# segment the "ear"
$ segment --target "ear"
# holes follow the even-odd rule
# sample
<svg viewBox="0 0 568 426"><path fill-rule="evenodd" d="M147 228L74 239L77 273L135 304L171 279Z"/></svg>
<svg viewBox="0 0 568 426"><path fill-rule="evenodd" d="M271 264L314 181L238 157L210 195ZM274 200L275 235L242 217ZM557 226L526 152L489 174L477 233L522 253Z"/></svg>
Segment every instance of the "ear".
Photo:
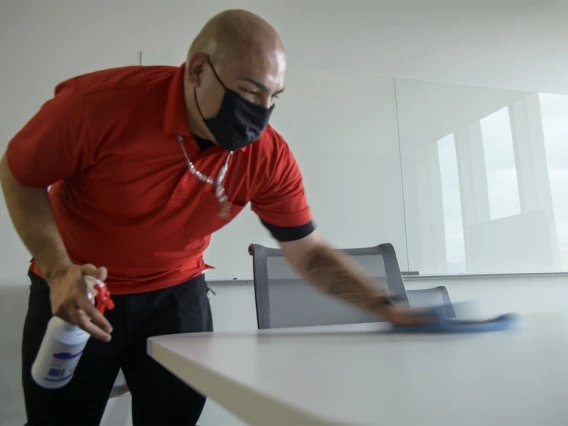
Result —
<svg viewBox="0 0 568 426"><path fill-rule="evenodd" d="M207 63L207 57L202 53L196 53L189 58L186 64L186 71L188 74L189 80L193 86L198 87L200 86L204 69Z"/></svg>

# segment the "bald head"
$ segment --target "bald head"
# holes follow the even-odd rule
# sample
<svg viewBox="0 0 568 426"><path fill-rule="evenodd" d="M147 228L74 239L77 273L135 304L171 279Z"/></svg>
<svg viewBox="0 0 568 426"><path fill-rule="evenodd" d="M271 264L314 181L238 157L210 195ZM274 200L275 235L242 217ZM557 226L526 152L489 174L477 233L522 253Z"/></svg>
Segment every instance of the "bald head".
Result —
<svg viewBox="0 0 568 426"><path fill-rule="evenodd" d="M285 53L284 47L278 34L274 28L260 16L244 10L230 10L219 13L207 22L193 42L189 50L188 59L196 53L204 53L215 59L233 59L242 60L244 56L267 53L278 50L281 54Z"/></svg>
<svg viewBox="0 0 568 426"><path fill-rule="evenodd" d="M203 119L216 117L226 90L235 92L247 100L267 108L272 107L279 93L283 91L286 66L286 56L284 47L278 34L272 26L258 15L242 10L228 10L217 15L208 21L193 42L187 56L184 85L186 108L190 130L199 136L214 140L213 135L208 131Z"/></svg>

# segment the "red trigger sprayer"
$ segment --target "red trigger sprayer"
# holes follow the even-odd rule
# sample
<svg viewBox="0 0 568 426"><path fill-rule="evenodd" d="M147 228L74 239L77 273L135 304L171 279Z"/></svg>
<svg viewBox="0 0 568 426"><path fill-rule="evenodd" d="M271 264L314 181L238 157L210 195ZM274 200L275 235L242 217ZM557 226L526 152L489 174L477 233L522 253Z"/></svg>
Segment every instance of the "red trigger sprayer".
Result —
<svg viewBox="0 0 568 426"><path fill-rule="evenodd" d="M61 388L70 382L90 335L79 327L54 316L50 320L42 343L31 371L32 377L39 386L49 389ZM89 299L93 299L99 312L104 315L106 309L112 310L115 306L106 285L101 281L91 276L83 276L87 286Z"/></svg>
<svg viewBox="0 0 568 426"><path fill-rule="evenodd" d="M93 277L85 277L88 286L90 287L89 281L95 282L92 285L92 289L89 293L94 294L97 308L103 316L106 309L112 310L115 306L114 303L110 297L110 293L104 283L97 279L93 279Z"/></svg>

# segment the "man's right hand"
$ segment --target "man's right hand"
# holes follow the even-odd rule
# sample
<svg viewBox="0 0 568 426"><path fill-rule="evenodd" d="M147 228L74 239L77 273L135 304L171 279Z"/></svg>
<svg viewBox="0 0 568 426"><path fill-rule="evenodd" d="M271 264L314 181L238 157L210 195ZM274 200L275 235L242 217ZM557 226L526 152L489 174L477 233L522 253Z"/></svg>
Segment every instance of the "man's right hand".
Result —
<svg viewBox="0 0 568 426"><path fill-rule="evenodd" d="M107 271L105 267L97 268L93 265L87 264L85 265L73 265L58 272L52 275L48 281L50 289L50 295L52 311L53 315L59 317L65 321L76 325L88 333L93 337L106 343L111 340L112 327L108 320L98 311L87 295L88 289L83 277L90 274L103 282L107 277Z"/></svg>

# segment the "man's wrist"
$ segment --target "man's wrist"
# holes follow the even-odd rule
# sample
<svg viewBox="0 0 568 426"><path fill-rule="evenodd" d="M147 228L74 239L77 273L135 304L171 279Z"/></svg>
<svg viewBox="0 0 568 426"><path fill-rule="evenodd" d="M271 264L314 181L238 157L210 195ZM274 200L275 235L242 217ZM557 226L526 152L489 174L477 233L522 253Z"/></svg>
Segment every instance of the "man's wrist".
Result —
<svg viewBox="0 0 568 426"><path fill-rule="evenodd" d="M390 307L392 306L392 303L388 297L384 295L378 295L373 298L370 302L370 311L377 313L379 315L384 315L385 311Z"/></svg>
<svg viewBox="0 0 568 426"><path fill-rule="evenodd" d="M59 276L64 275L67 271L73 264L70 259L66 261L62 261L48 267L44 271L41 265L39 265L41 271L44 276L45 280L49 283L55 279Z"/></svg>

